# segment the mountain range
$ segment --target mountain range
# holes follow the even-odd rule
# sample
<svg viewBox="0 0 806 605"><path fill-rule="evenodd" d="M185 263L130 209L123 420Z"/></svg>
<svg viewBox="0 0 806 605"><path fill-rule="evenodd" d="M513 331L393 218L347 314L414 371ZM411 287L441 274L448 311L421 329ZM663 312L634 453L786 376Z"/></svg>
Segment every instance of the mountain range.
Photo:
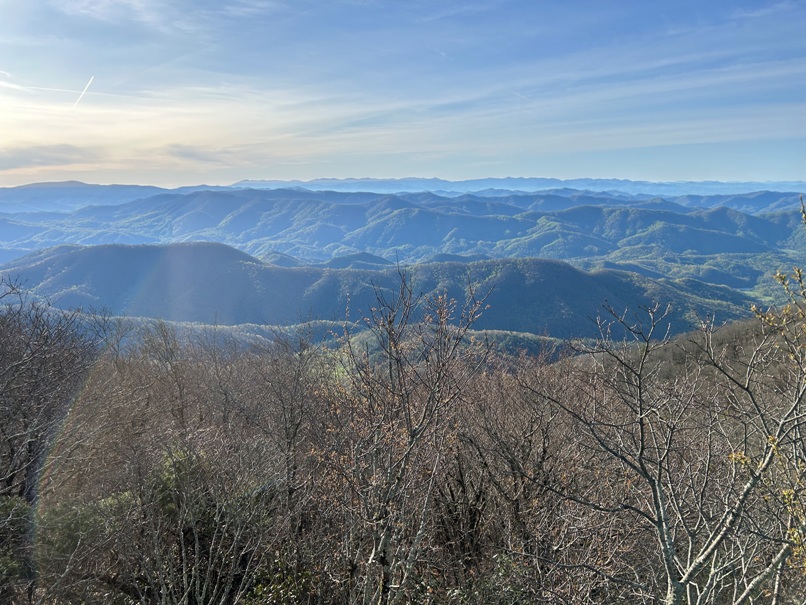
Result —
<svg viewBox="0 0 806 605"><path fill-rule="evenodd" d="M113 203L87 205L67 211L8 211L0 213L0 261L9 262L34 251L65 244L162 244L196 241L222 242L260 259L286 266L377 267L387 263L413 264L441 260L465 261L512 258L546 258L566 261L581 269L609 268L633 271L649 277L694 278L718 285L754 291L763 298L769 291L771 273L806 261L797 193L761 192L739 195L645 197L564 189L526 194L507 192L496 196L466 195L447 197L428 192L389 194L281 189L194 189L154 193L150 188L112 188ZM72 184L50 199L78 204L82 187ZM84 197L101 195L95 185Z"/></svg>
<svg viewBox="0 0 806 605"><path fill-rule="evenodd" d="M752 191L806 191L806 181L751 182L689 181L663 182L637 181L622 179L605 179L583 178L569 179L508 177L504 178L490 178L455 181L432 178L373 179L369 178L337 179L316 179L308 181L259 180L244 180L234 184L235 187L270 188L301 187L312 190L353 191L367 191L385 193L428 191L455 194L493 190L528 192L565 188L604 192L658 196L658 195L679 196L692 194L698 195L741 194Z"/></svg>
<svg viewBox="0 0 806 605"><path fill-rule="evenodd" d="M621 186L622 190L577 190L549 179L489 179L467 182L462 186L485 187L472 193L441 194L428 190L449 182L430 180L375 181L359 180L306 182L307 187L265 188L272 183L245 182L228 187L194 186L171 190L145 186L46 183L0 190L0 274L65 307L104 308L115 314L223 324L287 325L312 320L339 320L371 303L374 287L391 288L401 269L412 275L420 292L429 297L445 290L461 301L470 282L489 295L490 308L478 326L487 329L567 337L587 334L604 301L619 309L649 306L655 301L674 303L674 329L685 330L702 315L712 313L725 320L746 316L752 302L770 303L779 292L771 275L806 264L806 252L798 192L769 190L738 193L655 195L638 191L644 183L584 180L586 185ZM528 192L500 188L539 183L564 187ZM372 188L397 187L397 193L368 191ZM336 184L355 189L336 192Z"/></svg>
<svg viewBox="0 0 806 605"><path fill-rule="evenodd" d="M649 279L633 273L614 270L581 271L562 261L530 258L487 260L465 263L447 262L425 263L403 269L397 266L378 268L283 267L263 262L224 244L196 243L161 245L136 245L60 246L26 256L1 269L5 278L22 284L59 307L102 309L114 315L158 318L173 321L228 325L247 324L285 326L316 320L356 322L375 303L376 288L388 293L396 289L401 269L409 275L416 293L429 298L445 293L460 302L467 299L471 289L488 306L475 328L528 333L563 338L592 336L596 330L595 319L607 304L619 312L652 306L657 300L673 304L673 331L689 330L699 318L713 313L722 321L748 316L751 299L731 289L690 280Z"/></svg>

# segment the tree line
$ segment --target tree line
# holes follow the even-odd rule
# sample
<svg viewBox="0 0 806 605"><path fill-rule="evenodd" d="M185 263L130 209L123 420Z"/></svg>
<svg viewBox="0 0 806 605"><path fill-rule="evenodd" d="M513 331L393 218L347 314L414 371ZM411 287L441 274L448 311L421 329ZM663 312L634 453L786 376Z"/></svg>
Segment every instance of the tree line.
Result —
<svg viewBox="0 0 806 605"><path fill-rule="evenodd" d="M627 603L699 604L802 603L806 597L805 443L806 343L802 276L781 277L792 299L778 311L759 312L753 325L717 327L708 320L697 333L673 340L666 337L668 310L658 306L631 313L608 309L599 323L599 339L539 355L510 356L493 350L471 328L486 306L472 293L461 303L444 296L419 298L406 274L395 291L379 289L359 331L345 330L334 347L295 335L247 344L214 327L182 334L163 322L136 328L100 315L61 311L31 299L15 284L4 283L0 316L0 603L164 604Z"/></svg>

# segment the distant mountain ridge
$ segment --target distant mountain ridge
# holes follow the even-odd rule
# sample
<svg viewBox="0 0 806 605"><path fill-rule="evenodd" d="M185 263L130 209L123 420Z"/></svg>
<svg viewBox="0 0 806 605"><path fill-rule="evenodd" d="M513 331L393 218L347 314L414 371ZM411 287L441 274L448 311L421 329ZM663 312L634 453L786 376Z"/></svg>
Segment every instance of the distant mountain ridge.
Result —
<svg viewBox="0 0 806 605"><path fill-rule="evenodd" d="M202 190L221 191L243 189L291 189L313 191L356 192L390 194L428 192L454 197L471 192L479 197L502 197L539 192L556 194L563 197L582 192L606 194L612 199L647 199L657 196L687 197L722 196L763 196L771 193L806 192L806 181L744 182L699 181L661 182L582 178L564 180L549 178L523 177L491 178L453 181L435 178L412 178L395 179L360 178L297 180L245 180L222 186L198 185L169 188L144 185L107 185L89 184L78 181L33 183L14 187L0 187L0 212L70 211L89 205L112 205L160 194L183 194Z"/></svg>
<svg viewBox="0 0 806 605"><path fill-rule="evenodd" d="M693 195L738 194L759 191L806 191L806 181L744 182L700 181L658 182L619 179L606 179L586 178L564 179L524 177L489 178L453 181L436 178L412 178L386 179L360 178L297 180L245 180L235 183L233 187L267 188L303 187L314 190L351 191L366 191L384 193L394 193L423 191L464 193L488 190L503 190L529 192L563 188L587 190L601 192L618 192L632 194L667 195Z"/></svg>
<svg viewBox="0 0 806 605"><path fill-rule="evenodd" d="M143 185L105 185L89 184L77 181L33 183L14 187L0 187L0 212L62 212L75 210L90 205L113 205L164 193L185 193L201 190L218 190L230 188L201 185L168 189L160 187Z"/></svg>

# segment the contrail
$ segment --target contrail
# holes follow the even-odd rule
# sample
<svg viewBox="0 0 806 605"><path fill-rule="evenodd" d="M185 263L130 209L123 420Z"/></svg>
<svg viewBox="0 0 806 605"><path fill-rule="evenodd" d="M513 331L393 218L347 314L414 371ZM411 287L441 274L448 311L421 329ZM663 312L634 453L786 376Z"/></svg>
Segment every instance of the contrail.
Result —
<svg viewBox="0 0 806 605"><path fill-rule="evenodd" d="M76 109L75 108L81 100L87 91L94 79L94 75L93 77L92 75L89 81L74 104L72 109Z"/></svg>

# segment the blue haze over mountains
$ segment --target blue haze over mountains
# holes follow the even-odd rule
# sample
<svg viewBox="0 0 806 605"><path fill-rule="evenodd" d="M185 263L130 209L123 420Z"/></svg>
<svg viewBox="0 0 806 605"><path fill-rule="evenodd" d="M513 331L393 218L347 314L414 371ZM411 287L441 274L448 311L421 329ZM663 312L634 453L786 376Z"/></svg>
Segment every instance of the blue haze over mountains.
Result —
<svg viewBox="0 0 806 605"><path fill-rule="evenodd" d="M288 325L308 321L335 321L371 302L373 284L392 287L400 264L408 267L419 291L427 295L445 290L462 299L470 279L489 297L490 308L477 327L484 329L565 337L590 335L594 318L605 301L622 310L664 301L674 304L673 331L685 331L700 317L714 312L723 321L747 316L750 304L774 300L773 272L806 263L798 193L806 188L805 183L651 183L602 179L484 179L456 182L433 179L324 179L308 182L246 181L227 187L194 186L171 190L145 186L48 183L0 189L0 257L2 273L59 305L109 309L110 313L203 323Z"/></svg>

